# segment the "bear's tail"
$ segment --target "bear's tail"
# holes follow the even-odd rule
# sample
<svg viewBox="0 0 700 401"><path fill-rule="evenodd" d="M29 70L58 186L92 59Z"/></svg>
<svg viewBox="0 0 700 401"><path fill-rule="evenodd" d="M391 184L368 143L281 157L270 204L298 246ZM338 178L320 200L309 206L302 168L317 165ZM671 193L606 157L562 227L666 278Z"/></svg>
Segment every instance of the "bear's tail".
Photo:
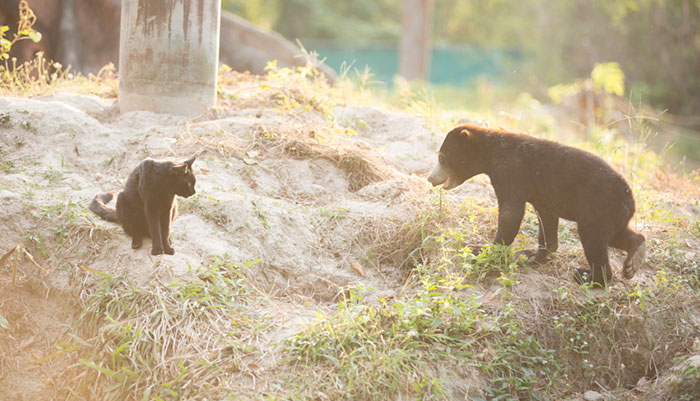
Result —
<svg viewBox="0 0 700 401"><path fill-rule="evenodd" d="M105 193L96 195L89 206L89 209L103 219L107 221L114 222L118 222L116 210L112 208L107 207L106 204L110 202L114 197L113 193L109 192L110 193Z"/></svg>

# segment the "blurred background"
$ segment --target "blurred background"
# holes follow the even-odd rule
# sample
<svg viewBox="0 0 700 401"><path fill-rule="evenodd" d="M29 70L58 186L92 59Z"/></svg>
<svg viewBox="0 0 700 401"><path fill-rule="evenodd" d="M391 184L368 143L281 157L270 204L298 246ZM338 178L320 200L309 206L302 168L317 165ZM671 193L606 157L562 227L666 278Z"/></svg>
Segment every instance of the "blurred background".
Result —
<svg viewBox="0 0 700 401"><path fill-rule="evenodd" d="M425 80L443 108L489 108L494 97L513 103L523 92L542 103L561 103L573 94L578 105L568 111L584 126L599 102L597 91L616 95L621 108L634 105L635 112L650 106L658 120L665 124L660 130L674 132L676 142L692 159L700 159L700 37L700 0L519 0L417 0L430 9L413 9L410 13L425 13L430 44ZM315 52L340 76L359 76L378 88L393 90L398 84L400 36L407 34L402 25L404 8L414 0L222 0L222 8L238 19L222 20L221 61L239 70L264 73L264 58L283 57L298 40L307 50ZM43 40L37 43L25 41L12 48L13 55L21 61L30 58L38 51L44 51L49 59L58 61L82 73L95 72L108 62L117 64L120 0L30 0L29 4L38 17L35 28L43 34ZM248 39L251 50L244 54L235 52L249 36L227 28L236 24L238 28L270 35L280 43L266 54L252 54L262 39ZM17 19L17 0L0 0L0 24L12 26ZM245 58L257 58L255 62L244 63Z"/></svg>
<svg viewBox="0 0 700 401"><path fill-rule="evenodd" d="M538 0L435 0L434 11L432 60L429 77L431 83L461 85L482 78L517 85L535 94L544 93L549 86L588 76L596 63L618 62L628 82L628 92L657 107L674 113L697 117L700 109L700 0L574 0L560 1ZM369 65L377 80L390 82L397 71L397 52L401 27L402 0L355 0L350 2L327 0L223 0L224 8L262 26L279 32L289 39L299 38L307 48L314 49L337 71L343 61L354 61L357 66Z"/></svg>

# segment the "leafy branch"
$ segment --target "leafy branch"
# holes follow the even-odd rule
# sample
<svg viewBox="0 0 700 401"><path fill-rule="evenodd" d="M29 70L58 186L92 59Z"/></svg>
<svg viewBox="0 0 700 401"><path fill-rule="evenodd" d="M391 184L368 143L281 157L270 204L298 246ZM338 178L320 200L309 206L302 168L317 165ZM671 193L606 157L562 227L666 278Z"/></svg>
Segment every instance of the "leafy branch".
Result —
<svg viewBox="0 0 700 401"><path fill-rule="evenodd" d="M8 65L9 54L14 44L22 40L29 39L36 43L42 39L42 34L32 28L36 21L36 14L30 9L26 0L19 1L19 18L16 34L15 32L11 41L5 36L9 30L9 26L5 25L0 26L0 56L4 61L4 69L1 65L0 68L3 73L3 78L8 78L10 69Z"/></svg>

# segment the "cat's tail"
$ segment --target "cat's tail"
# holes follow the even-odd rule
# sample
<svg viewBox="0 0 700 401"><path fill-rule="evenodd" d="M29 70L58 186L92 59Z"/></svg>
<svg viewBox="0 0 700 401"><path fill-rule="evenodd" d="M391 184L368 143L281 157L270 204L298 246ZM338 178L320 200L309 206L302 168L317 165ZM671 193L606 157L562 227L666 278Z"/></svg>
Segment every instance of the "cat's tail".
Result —
<svg viewBox="0 0 700 401"><path fill-rule="evenodd" d="M106 204L110 202L114 198L114 194L110 192L96 195L90 204L89 209L96 214L106 221L114 222L118 222L116 210L112 208L107 207Z"/></svg>

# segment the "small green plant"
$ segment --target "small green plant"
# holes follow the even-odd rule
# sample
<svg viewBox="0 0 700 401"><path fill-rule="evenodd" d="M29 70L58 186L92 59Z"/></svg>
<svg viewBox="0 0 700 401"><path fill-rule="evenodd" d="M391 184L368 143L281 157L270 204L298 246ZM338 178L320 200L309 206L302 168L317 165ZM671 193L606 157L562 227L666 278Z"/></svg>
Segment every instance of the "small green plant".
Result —
<svg viewBox="0 0 700 401"><path fill-rule="evenodd" d="M321 216L326 218L333 222L344 219L348 216L349 209L342 207L338 207L333 210L328 207L324 206L319 209L319 213Z"/></svg>
<svg viewBox="0 0 700 401"><path fill-rule="evenodd" d="M14 172L14 162L10 160L3 160L3 159L6 155L6 154L0 146L0 172L3 172L8 174Z"/></svg>
<svg viewBox="0 0 700 401"><path fill-rule="evenodd" d="M697 400L700 395L700 386L697 385L700 383L700 367L694 366L687 363L687 365L678 372L678 378L673 383L674 387L674 392L678 397L677 399L681 401L686 401Z"/></svg>
<svg viewBox="0 0 700 401"><path fill-rule="evenodd" d="M48 167L50 168L42 174L45 180L50 184L48 185L54 185L59 183L65 180L65 175L61 171L53 169L52 167Z"/></svg>
<svg viewBox="0 0 700 401"><path fill-rule="evenodd" d="M15 171L14 168L14 162L10 161L0 161L0 170L4 173L12 173Z"/></svg>
<svg viewBox="0 0 700 401"><path fill-rule="evenodd" d="M35 124L31 121L25 120L26 121L22 121L21 126L24 129L35 134L37 133L37 129Z"/></svg>
<svg viewBox="0 0 700 401"><path fill-rule="evenodd" d="M489 276L495 276L499 277L513 275L517 273L519 267L521 267L525 261L525 256L515 254L510 246L505 246L493 244L488 244L483 247L478 255L474 256L467 251L467 253L461 264L462 268L466 271L468 276L481 280Z"/></svg>

